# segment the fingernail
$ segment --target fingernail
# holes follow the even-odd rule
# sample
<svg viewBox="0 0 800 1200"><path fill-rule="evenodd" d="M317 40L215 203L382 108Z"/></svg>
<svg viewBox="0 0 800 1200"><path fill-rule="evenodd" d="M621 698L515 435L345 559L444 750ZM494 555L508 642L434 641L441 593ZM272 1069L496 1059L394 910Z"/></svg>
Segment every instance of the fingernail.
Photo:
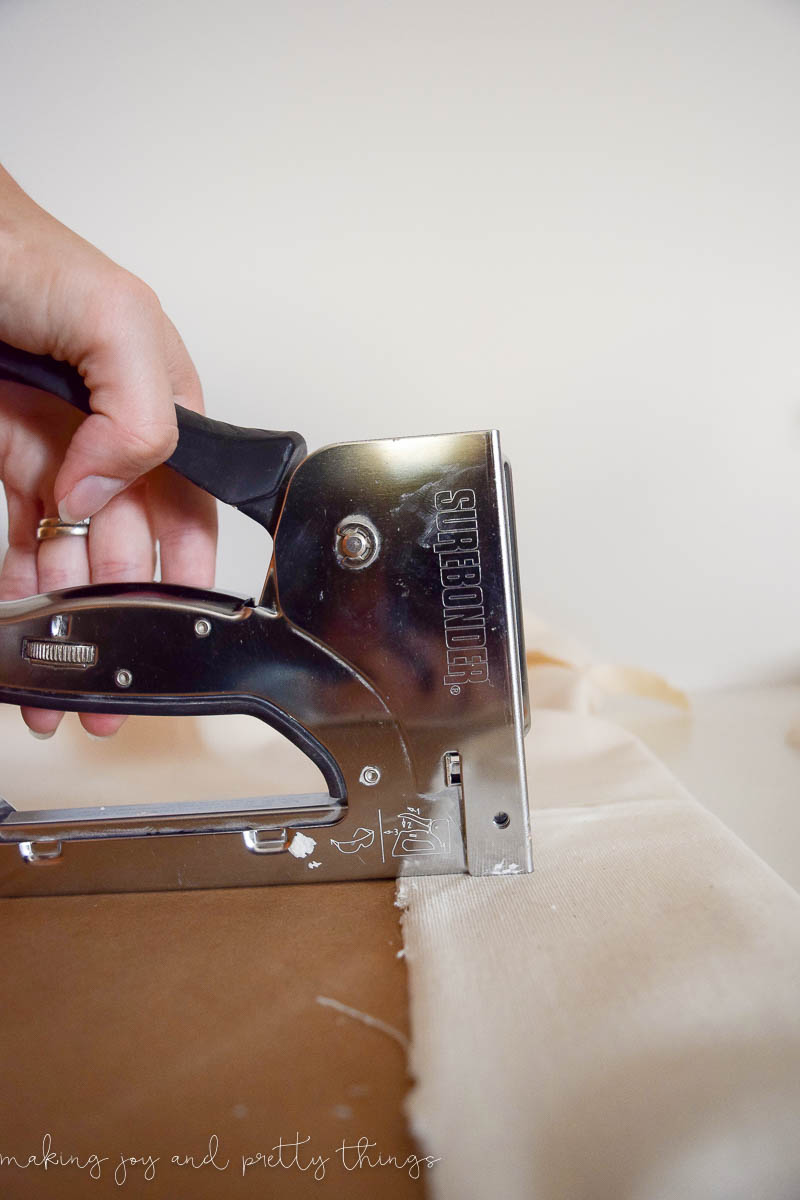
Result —
<svg viewBox="0 0 800 1200"><path fill-rule="evenodd" d="M32 737L38 740L48 740L52 738L56 731L55 729L48 732L42 732L36 731L28 727L28 730Z"/></svg>
<svg viewBox="0 0 800 1200"><path fill-rule="evenodd" d="M114 737L118 731L115 730L105 735L99 735L86 730L85 732L87 737L91 740L97 742L105 742Z"/></svg>
<svg viewBox="0 0 800 1200"><path fill-rule="evenodd" d="M80 481L59 504L58 508L60 520L69 523L76 523L94 515L98 511L114 496L118 494L127 485L124 480L96 475L91 475Z"/></svg>

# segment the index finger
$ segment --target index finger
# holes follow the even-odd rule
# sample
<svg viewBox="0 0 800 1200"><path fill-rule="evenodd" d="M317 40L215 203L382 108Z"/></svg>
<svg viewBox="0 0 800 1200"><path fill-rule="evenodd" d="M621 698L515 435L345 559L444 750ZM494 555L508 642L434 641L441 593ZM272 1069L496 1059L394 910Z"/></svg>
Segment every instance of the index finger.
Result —
<svg viewBox="0 0 800 1200"><path fill-rule="evenodd" d="M74 434L55 482L54 489L62 520L77 521L93 515L113 496L171 455L178 440L164 316L154 292L122 271L121 277L101 295L102 312L91 344L74 356L89 388L93 412Z"/></svg>

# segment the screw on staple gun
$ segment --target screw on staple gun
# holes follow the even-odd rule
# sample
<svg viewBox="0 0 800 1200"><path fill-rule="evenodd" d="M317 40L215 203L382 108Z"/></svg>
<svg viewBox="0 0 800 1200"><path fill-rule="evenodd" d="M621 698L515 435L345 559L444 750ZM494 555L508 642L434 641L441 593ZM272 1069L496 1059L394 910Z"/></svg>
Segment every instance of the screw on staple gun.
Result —
<svg viewBox="0 0 800 1200"><path fill-rule="evenodd" d="M273 553L259 600L158 583L92 585L0 604L0 702L83 712L182 714L246 713L262 719L300 748L320 768L328 794L23 812L0 800L0 895L10 896L307 882L470 871L478 875L532 870L523 741L529 722L510 470L496 430L335 444L308 455L300 435L236 428L176 406L180 440L168 466L261 524L273 537ZM89 413L89 395L81 376L68 365L0 345L0 377L44 389Z"/></svg>

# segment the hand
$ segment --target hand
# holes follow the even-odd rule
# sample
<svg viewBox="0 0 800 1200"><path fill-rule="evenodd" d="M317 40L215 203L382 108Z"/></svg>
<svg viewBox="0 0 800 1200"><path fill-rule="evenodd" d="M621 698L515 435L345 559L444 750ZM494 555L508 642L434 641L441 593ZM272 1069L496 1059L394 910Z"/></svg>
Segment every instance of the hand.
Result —
<svg viewBox="0 0 800 1200"><path fill-rule="evenodd" d="M30 388L0 382L0 475L7 497L9 546L0 571L0 602L90 582L152 580L159 546L162 581L201 587L213 586L216 539L216 511L212 498L166 468L155 469L172 453L178 440L173 403L203 412L203 398L198 376L183 343L151 289L41 210L0 167L0 339L20 348L71 363L81 372L90 390L93 415L83 418L58 399ZM35 534L40 518L57 515L70 522L92 517L88 538L62 537L38 543ZM25 707L22 718L37 736L52 736L63 714ZM115 732L125 718L83 713L80 719L86 731L102 737Z"/></svg>

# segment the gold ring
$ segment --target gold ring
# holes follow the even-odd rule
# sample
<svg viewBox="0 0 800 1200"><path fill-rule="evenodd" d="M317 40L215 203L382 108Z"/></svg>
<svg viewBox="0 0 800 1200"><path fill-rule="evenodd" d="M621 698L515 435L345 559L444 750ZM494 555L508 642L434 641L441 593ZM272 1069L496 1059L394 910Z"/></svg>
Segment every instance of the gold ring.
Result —
<svg viewBox="0 0 800 1200"><path fill-rule="evenodd" d="M36 537L39 542L62 536L72 536L87 537L89 530L90 518L74 523L64 522L57 518L44 518L38 522Z"/></svg>

